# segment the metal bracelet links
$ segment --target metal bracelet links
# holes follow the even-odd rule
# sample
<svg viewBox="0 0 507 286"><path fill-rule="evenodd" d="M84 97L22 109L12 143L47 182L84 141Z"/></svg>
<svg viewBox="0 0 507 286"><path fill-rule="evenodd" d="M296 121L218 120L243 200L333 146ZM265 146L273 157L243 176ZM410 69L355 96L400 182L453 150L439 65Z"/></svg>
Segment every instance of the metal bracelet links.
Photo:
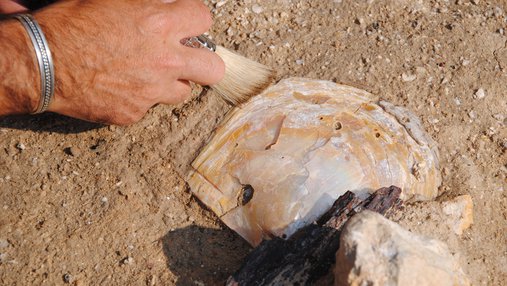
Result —
<svg viewBox="0 0 507 286"><path fill-rule="evenodd" d="M54 93L55 80L54 79L54 68L51 53L46 39L39 25L31 15L27 14L19 14L13 16L20 21L25 28L33 44L37 57L41 79L41 97L37 108L33 114L41 113L47 110L53 97Z"/></svg>

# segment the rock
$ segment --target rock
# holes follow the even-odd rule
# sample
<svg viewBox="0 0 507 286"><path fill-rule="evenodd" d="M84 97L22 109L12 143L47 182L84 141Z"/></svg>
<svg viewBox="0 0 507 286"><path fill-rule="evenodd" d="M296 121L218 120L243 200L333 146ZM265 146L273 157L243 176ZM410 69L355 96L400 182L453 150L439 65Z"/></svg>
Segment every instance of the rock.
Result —
<svg viewBox="0 0 507 286"><path fill-rule="evenodd" d="M22 151L26 149L26 146L22 143L18 143L17 142L16 147L18 150Z"/></svg>
<svg viewBox="0 0 507 286"><path fill-rule="evenodd" d="M125 257L124 259L122 259L120 263L123 265L128 265L133 264L134 261L133 257L129 256Z"/></svg>
<svg viewBox="0 0 507 286"><path fill-rule="evenodd" d="M67 273L65 274L64 274L62 278L63 278L64 283L69 284L73 282L73 278L71 274Z"/></svg>
<svg viewBox="0 0 507 286"><path fill-rule="evenodd" d="M0 249L9 247L10 245L10 243L5 239L0 239Z"/></svg>
<svg viewBox="0 0 507 286"><path fill-rule="evenodd" d="M479 88L474 94L474 99L483 99L486 95L486 94L483 88Z"/></svg>
<svg viewBox="0 0 507 286"><path fill-rule="evenodd" d="M259 14L263 12L263 7L257 4L254 4L252 7L252 12L257 13L255 14Z"/></svg>
<svg viewBox="0 0 507 286"><path fill-rule="evenodd" d="M226 4L228 2L226 1L218 1L215 6L215 8L218 8Z"/></svg>
<svg viewBox="0 0 507 286"><path fill-rule="evenodd" d="M414 81L417 77L417 75L416 74L408 73L402 73L402 76L401 77L403 82L409 82Z"/></svg>
<svg viewBox="0 0 507 286"><path fill-rule="evenodd" d="M457 197L451 201L445 202L443 204L443 213L450 217L448 221L449 227L458 235L460 235L473 224L473 204L472 199L470 195L463 195Z"/></svg>
<svg viewBox="0 0 507 286"><path fill-rule="evenodd" d="M443 286L470 285L455 257L453 257L444 243L433 239L416 235L404 229L397 224L376 213L368 211L364 211L351 218L345 227L341 235L340 246L336 256L335 279L335 286L344 285L437 285Z"/></svg>

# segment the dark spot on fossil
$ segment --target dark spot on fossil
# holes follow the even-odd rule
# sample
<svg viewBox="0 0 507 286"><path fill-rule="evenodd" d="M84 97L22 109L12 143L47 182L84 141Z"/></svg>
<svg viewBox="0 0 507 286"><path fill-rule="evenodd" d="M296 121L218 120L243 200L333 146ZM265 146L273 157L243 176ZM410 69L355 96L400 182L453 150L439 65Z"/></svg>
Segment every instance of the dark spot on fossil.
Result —
<svg viewBox="0 0 507 286"><path fill-rule="evenodd" d="M243 206L247 204L253 197L254 193L254 190L252 186L248 184L244 185L243 185L239 199L239 203Z"/></svg>

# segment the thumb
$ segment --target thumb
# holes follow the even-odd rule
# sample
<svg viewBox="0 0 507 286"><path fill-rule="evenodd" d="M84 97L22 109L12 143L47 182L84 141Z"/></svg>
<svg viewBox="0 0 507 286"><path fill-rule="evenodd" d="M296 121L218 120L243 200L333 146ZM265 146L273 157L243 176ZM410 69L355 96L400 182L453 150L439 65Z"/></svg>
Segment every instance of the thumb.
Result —
<svg viewBox="0 0 507 286"><path fill-rule="evenodd" d="M24 12L28 10L27 8L21 5L14 1L10 0L6 0L4 1L0 1L0 14L7 14Z"/></svg>

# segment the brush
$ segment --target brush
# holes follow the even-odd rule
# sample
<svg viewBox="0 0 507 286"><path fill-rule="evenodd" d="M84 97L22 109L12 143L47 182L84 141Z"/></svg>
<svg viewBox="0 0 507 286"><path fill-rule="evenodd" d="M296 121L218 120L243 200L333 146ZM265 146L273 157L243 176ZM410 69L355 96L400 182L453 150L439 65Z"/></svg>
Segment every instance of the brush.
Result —
<svg viewBox="0 0 507 286"><path fill-rule="evenodd" d="M216 53L221 57L225 64L225 74L223 79L217 84L210 86L216 93L229 103L236 106L246 101L251 97L260 93L270 85L274 79L275 75L274 70L269 67L257 62L244 57L221 46L217 45L206 36L202 35L201 36L193 37L186 39L184 43L187 46L197 48L206 48Z"/></svg>

